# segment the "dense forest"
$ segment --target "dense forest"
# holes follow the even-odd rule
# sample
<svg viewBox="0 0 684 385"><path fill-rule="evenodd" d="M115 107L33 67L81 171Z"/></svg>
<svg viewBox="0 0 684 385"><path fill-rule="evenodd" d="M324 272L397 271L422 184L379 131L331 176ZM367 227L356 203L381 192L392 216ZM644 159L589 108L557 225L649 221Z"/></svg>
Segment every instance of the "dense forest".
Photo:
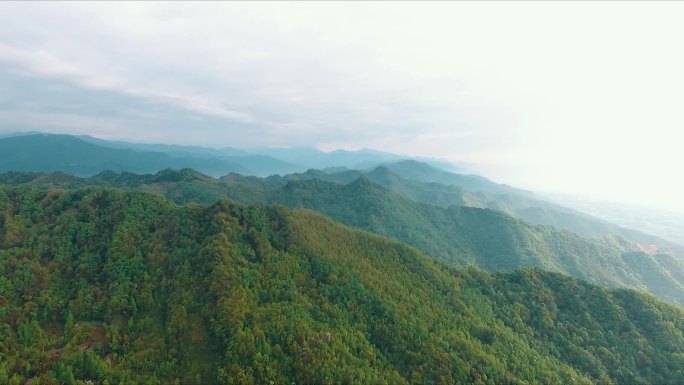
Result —
<svg viewBox="0 0 684 385"><path fill-rule="evenodd" d="M222 200L209 205L181 204L148 193L96 187L68 188L24 186L0 187L0 384L71 384L82 383L117 384L342 384L355 383L378 384L560 384L679 384L684 376L684 310L637 291L599 287L563 275L532 268L494 274L472 267L457 267L439 262L411 247L367 232L347 228L309 210L290 210L280 205L243 205ZM507 248L491 250L502 260L508 259ZM368 181L362 180L349 188L367 188Z"/></svg>
<svg viewBox="0 0 684 385"><path fill-rule="evenodd" d="M23 173L0 174L0 182L23 185L78 187L94 185L140 190L162 195L180 204L197 203L209 205L226 198L245 204L278 204L293 208L307 208L321 213L343 224L369 231L412 245L427 255L453 265L478 267L491 272L507 272L526 267L537 267L566 274L608 287L629 287L647 291L663 299L680 305L684 304L684 265L681 255L661 252L653 254L642 253L633 243L619 236L585 237L550 226L532 226L501 211L463 206L440 207L410 200L379 185L368 176L349 171L330 175L316 170L282 177L260 178L231 174L218 180L189 169L181 170L166 170L153 175L141 175L129 173L104 172L92 178L81 179L62 173L43 174ZM336 183L325 179L336 178Z"/></svg>

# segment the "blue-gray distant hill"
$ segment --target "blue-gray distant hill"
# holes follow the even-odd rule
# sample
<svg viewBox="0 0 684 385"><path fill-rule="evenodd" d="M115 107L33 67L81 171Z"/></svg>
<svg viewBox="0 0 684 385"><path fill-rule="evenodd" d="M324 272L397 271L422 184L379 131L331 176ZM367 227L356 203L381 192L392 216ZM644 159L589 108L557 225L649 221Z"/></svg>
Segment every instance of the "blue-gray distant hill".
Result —
<svg viewBox="0 0 684 385"><path fill-rule="evenodd" d="M306 167L302 171L309 169L344 168L361 170L374 168L382 164L391 163L409 159L428 164L433 167L453 172L463 172L465 169L459 165L439 159L406 156L364 148L353 151L340 149L328 152L324 152L311 147L300 147L282 148L263 147L250 149L250 153L256 153L270 156Z"/></svg>
<svg viewBox="0 0 684 385"><path fill-rule="evenodd" d="M409 158L426 162L433 168L452 171L463 171L459 167L442 160L426 158L414 158L368 149L352 151L340 150L326 152L310 147L278 148L259 148L241 149L229 147L217 148L171 144L153 144L106 140L85 135L76 136L35 132L19 132L0 135L0 147L7 152L0 154L0 171L27 171L32 172L61 171L80 176L90 176L106 170L140 173L154 173L167 168L192 168L215 177L226 175L232 172L263 177L303 172L312 168L338 171L348 169L370 170L382 164L395 162Z"/></svg>
<svg viewBox="0 0 684 385"><path fill-rule="evenodd" d="M88 136L78 136L83 140L106 147L121 149L130 149L138 151L150 151L166 153L173 156L185 156L226 160L244 165L257 176L282 175L305 171L309 169L371 169L383 164L397 162L409 158L434 168L456 172L463 172L463 168L442 160L418 157L414 158L365 148L353 151L340 149L328 152L322 151L312 147L259 147L243 149L230 147L216 148L210 148L198 146L136 143L121 141L110 141Z"/></svg>
<svg viewBox="0 0 684 385"><path fill-rule="evenodd" d="M219 176L231 172L251 174L250 170L239 164L217 159L206 159L194 157L174 157L164 153L136 151L129 149L115 149L97 145L69 135L41 134L28 135L9 137L0 139L0 171L31 171L36 172L61 171L79 176L92 176L105 170L124 171L139 173L154 173L166 168L193 168L210 175Z"/></svg>
<svg viewBox="0 0 684 385"><path fill-rule="evenodd" d="M87 136L79 136L80 139L105 147L117 149L126 149L143 152L154 152L167 154L174 158L195 158L217 160L239 165L248 171L247 175L268 176L276 174L282 175L301 171L306 169L305 166L275 158L271 156L255 153L251 153L245 150L227 147L219 149L196 146L175 145L161 144L149 144L135 143L120 141L109 141ZM222 174L213 176L221 176L227 173ZM175 167L168 166L170 169Z"/></svg>

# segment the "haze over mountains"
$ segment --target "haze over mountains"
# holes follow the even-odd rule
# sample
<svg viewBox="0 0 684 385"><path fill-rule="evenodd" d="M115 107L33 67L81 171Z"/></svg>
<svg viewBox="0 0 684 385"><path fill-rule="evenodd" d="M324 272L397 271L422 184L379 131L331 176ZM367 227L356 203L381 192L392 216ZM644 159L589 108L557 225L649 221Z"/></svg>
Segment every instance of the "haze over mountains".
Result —
<svg viewBox="0 0 684 385"><path fill-rule="evenodd" d="M348 183L364 174L376 183L411 200L445 207L456 205L496 209L535 224L555 225L583 235L619 234L637 242L648 244L654 243L657 237L636 236L634 232L548 202L530 192L495 183L480 176L461 174L462 168L440 160L420 158L405 162L406 157L372 150L323 152L312 148L271 148L243 150L229 148L215 149L192 146L144 144L110 141L90 137L34 133L18 133L0 137L0 171L28 171L39 172L60 171L78 176L92 176L106 170L144 174L153 174L167 168L191 168L217 178L233 173L258 176L287 175L288 180L313 177L335 182ZM660 239L656 242L666 249L671 244Z"/></svg>
<svg viewBox="0 0 684 385"><path fill-rule="evenodd" d="M348 151L340 150L327 153L313 148L267 148L248 150L242 150L230 148L216 149L193 146L143 144L104 140L91 137L36 133L15 133L0 138L0 144L3 156L0 160L0 170L51 171L62 171L81 176L91 176L102 170L124 171L146 173L153 173L166 168L193 168L210 175L218 177L233 172L239 172L246 175L268 176L274 174L285 174L315 168L335 167L368 168L386 162L405 159L399 155L370 150ZM431 159L426 159L431 164L453 170L459 169L447 162ZM39 158L32 157L31 151L37 151L43 155Z"/></svg>

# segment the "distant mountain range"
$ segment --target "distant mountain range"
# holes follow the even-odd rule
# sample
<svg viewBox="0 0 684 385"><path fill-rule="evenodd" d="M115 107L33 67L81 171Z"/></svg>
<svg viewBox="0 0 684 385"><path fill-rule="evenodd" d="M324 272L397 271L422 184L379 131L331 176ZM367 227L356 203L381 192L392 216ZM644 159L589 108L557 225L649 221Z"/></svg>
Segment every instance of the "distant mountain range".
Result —
<svg viewBox="0 0 684 385"><path fill-rule="evenodd" d="M34 133L18 133L0 136L0 172L7 171L49 172L58 171L81 177L90 177L105 171L142 174L154 174L162 170L190 168L217 178L233 173L248 176L262 176L281 175L272 181L280 181L315 178L338 183L348 183L364 175L377 184L410 200L445 207L452 205L495 209L534 224L552 225L587 236L619 235L631 241L666 250L674 245L652 236L616 226L610 223L546 201L531 192L496 183L480 176L460 174L451 171L459 168L434 159L428 163L374 150L346 151L340 150L327 153L311 148L214 149L194 146L131 143L120 141L109 141L88 136L77 136Z"/></svg>
<svg viewBox="0 0 684 385"><path fill-rule="evenodd" d="M155 172L168 167L180 168L189 167L217 176L230 172L250 173L248 169L239 164L225 160L190 157L176 157L162 152L141 152L130 149L118 149L97 145L69 135L35 134L31 135L16 136L0 139L0 171L61 171L80 176L91 176L105 170L125 171L141 173L148 173Z"/></svg>
<svg viewBox="0 0 684 385"><path fill-rule="evenodd" d="M636 243L645 244L653 244L666 251L681 246L660 238L614 224L545 200L531 192L496 183L476 175L462 175L450 173L413 160L406 160L380 166L368 171L351 170L340 172L325 172L310 170L305 173L287 175L285 179L292 180L316 178L338 183L348 183L363 175L375 183L407 199L441 207L458 206L485 208L501 211L532 224L553 226L568 230L584 236L618 235Z"/></svg>
<svg viewBox="0 0 684 385"><path fill-rule="evenodd" d="M246 175L267 176L277 174L281 175L305 171L311 168L324 168L329 167L366 169L388 162L397 161L408 157L389 153L365 149L354 151L341 150L325 152L312 148L265 148L243 149L227 148L217 149L194 146L131 143L122 141L110 141L88 136L77 136L29 132L0 135L0 171L61 171L80 176L91 176L105 170L122 171L141 173L154 173L167 168L192 168L215 177L219 177L234 172ZM416 158L437 167L452 171L463 170L447 162L434 159Z"/></svg>

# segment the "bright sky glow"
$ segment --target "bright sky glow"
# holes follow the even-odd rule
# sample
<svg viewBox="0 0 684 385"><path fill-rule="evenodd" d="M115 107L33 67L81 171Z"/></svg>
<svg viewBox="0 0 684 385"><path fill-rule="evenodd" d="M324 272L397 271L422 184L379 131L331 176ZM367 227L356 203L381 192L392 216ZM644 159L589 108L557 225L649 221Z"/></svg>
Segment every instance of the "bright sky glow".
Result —
<svg viewBox="0 0 684 385"><path fill-rule="evenodd" d="M495 180L538 190L586 194L610 199L684 209L684 187L680 169L684 164L684 49L684 3L672 2L378 2L136 3L33 3L0 3L0 133L27 130L88 134L99 137L154 142L240 147L259 145L290 146L313 145L323 149L368 147L392 152L445 158L474 164L473 169Z"/></svg>

